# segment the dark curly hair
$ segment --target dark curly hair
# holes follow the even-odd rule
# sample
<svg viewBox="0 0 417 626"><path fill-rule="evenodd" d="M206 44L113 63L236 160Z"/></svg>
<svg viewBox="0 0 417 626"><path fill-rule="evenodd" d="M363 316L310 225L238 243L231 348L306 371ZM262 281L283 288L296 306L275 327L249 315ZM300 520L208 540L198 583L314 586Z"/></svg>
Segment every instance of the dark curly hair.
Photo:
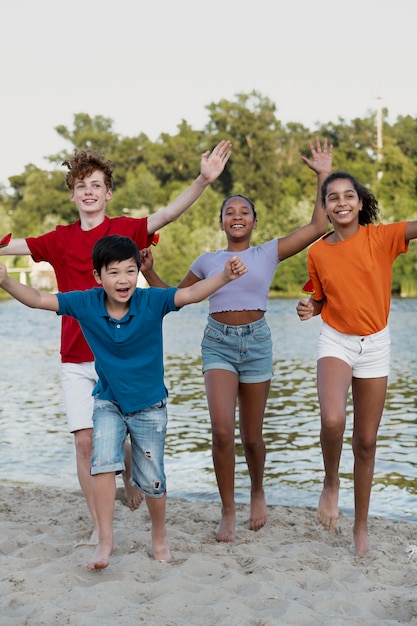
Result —
<svg viewBox="0 0 417 626"><path fill-rule="evenodd" d="M100 153L95 151L76 150L71 158L63 161L62 166L66 166L69 170L66 175L65 181L70 191L73 191L76 179L82 180L86 177L90 176L95 170L103 171L105 184L107 189L113 189L113 179L112 175L113 167L112 163Z"/></svg>
<svg viewBox="0 0 417 626"><path fill-rule="evenodd" d="M362 209L359 213L359 224L364 225L372 223L377 223L379 220L379 215L380 211L377 200L371 191L359 183L355 177L344 171L334 171L324 181L321 188L321 200L324 207L325 205L328 186L335 180L344 179L349 180L357 193L359 198L362 202Z"/></svg>

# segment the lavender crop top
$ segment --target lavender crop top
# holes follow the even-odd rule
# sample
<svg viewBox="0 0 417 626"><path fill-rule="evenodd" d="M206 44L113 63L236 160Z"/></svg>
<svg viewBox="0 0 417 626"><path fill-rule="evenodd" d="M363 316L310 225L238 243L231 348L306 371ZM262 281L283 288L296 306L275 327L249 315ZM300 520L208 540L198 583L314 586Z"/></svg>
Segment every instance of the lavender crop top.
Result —
<svg viewBox="0 0 417 626"><path fill-rule="evenodd" d="M223 250L204 253L197 258L190 268L191 272L200 279L204 279L214 275L223 270L227 259L233 256L239 256L248 268L248 272L236 280L228 283L209 296L209 313L228 311L255 310L267 311L267 300L272 279L279 263L278 252L278 238L265 243L237 253Z"/></svg>

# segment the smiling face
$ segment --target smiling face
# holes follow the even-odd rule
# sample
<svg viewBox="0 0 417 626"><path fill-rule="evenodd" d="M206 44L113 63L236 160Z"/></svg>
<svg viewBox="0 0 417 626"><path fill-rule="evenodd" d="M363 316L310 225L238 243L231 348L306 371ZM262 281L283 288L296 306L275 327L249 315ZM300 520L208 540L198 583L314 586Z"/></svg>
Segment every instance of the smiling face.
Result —
<svg viewBox="0 0 417 626"><path fill-rule="evenodd" d="M257 227L257 220L254 215L254 212L250 204L245 198L238 196L233 196L226 201L223 207L222 212L221 229L225 231L228 240L236 240L249 239L253 229Z"/></svg>
<svg viewBox="0 0 417 626"><path fill-rule="evenodd" d="M120 261L112 261L106 266L102 267L100 273L94 270L94 275L97 283L102 285L106 293L107 299L107 303L114 308L119 308L127 305L135 290L137 285L139 270L136 260L132 258Z"/></svg>
<svg viewBox="0 0 417 626"><path fill-rule="evenodd" d="M334 227L345 227L359 224L359 212L362 207L362 201L359 196L352 183L349 179L341 178L335 180L328 184L325 197L325 210Z"/></svg>
<svg viewBox="0 0 417 626"><path fill-rule="evenodd" d="M80 214L89 215L105 213L106 208L106 204L112 197L112 190L107 188L105 183L104 174L101 170L96 170L90 175L82 179L76 179L74 183L74 187L71 193L70 199L75 203Z"/></svg>

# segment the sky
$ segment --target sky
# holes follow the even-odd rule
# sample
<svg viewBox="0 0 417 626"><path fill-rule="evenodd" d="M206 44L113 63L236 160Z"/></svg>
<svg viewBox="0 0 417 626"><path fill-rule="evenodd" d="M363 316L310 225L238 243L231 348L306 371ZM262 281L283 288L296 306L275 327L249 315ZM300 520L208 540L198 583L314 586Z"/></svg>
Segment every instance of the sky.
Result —
<svg viewBox="0 0 417 626"><path fill-rule="evenodd" d="M113 131L123 136L136 136L144 131L154 142L161 133L175 134L183 119L195 129L202 129L208 121L207 105L224 99L233 101L238 93L257 91L276 105L276 117L284 123L300 122L313 131L317 123L366 117L379 106L387 107L391 124L399 115L417 117L417 88L415 84L417 57L417 0L352 0L345 2L330 0L207 0L203 3L196 0L74 0L64 3L53 0L2 0L0 11L3 26L0 41L0 183L7 185L9 176L20 174L29 162L43 169L50 167L44 157L72 147L53 130L60 124L72 129L75 114L101 115L113 119Z"/></svg>

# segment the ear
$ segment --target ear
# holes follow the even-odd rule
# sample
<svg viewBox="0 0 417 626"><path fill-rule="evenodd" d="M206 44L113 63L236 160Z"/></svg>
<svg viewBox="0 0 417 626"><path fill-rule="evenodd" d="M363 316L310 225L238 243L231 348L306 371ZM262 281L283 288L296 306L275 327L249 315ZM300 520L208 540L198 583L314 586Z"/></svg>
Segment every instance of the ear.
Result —
<svg viewBox="0 0 417 626"><path fill-rule="evenodd" d="M106 201L110 201L112 198L112 189L108 189L106 195Z"/></svg>
<svg viewBox="0 0 417 626"><path fill-rule="evenodd" d="M256 229L258 225L258 221L257 218L256 218L253 223L253 229Z"/></svg>
<svg viewBox="0 0 417 626"><path fill-rule="evenodd" d="M94 268L93 271L93 275L96 281L100 286L102 283L100 276L100 275Z"/></svg>

